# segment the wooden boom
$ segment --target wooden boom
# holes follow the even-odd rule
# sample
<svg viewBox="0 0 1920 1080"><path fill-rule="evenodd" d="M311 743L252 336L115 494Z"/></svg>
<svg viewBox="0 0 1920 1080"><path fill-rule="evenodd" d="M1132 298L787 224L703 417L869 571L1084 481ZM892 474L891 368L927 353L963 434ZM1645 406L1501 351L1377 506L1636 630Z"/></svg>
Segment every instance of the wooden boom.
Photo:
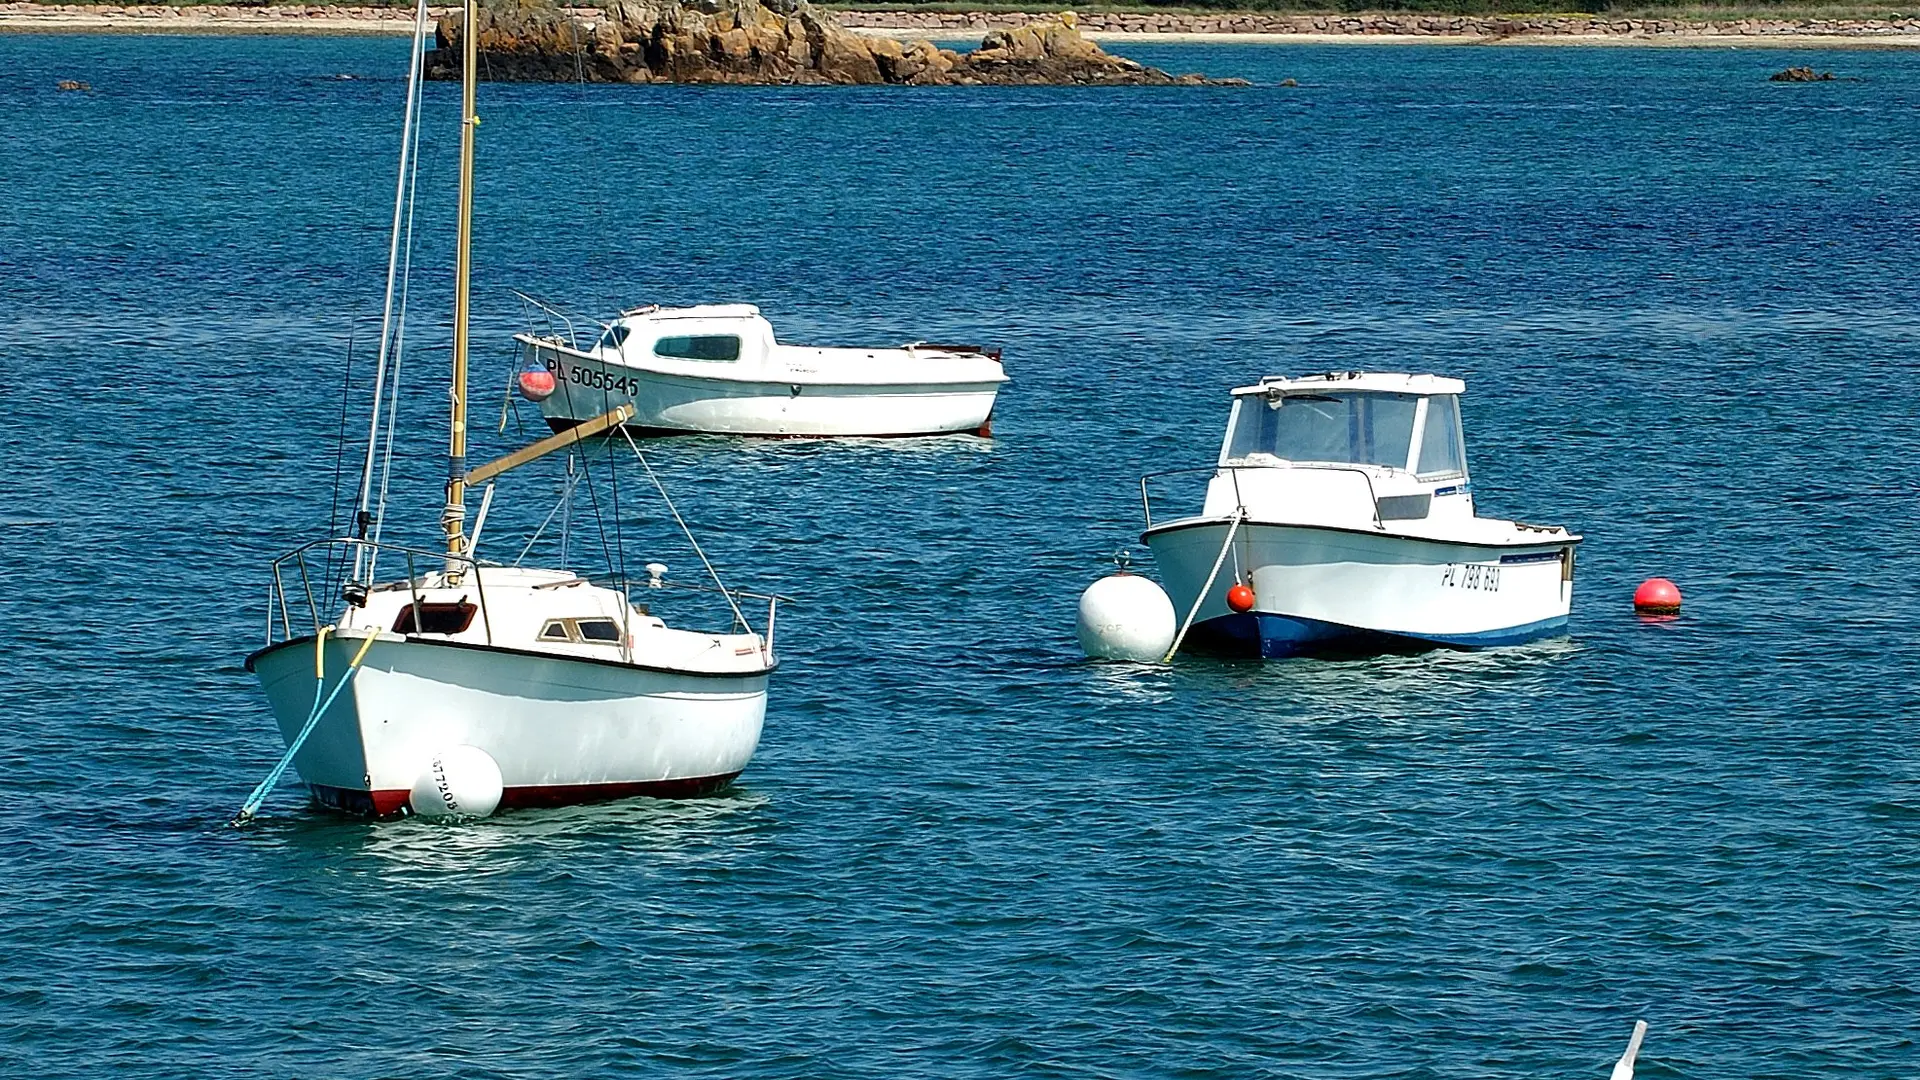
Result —
<svg viewBox="0 0 1920 1080"><path fill-rule="evenodd" d="M469 471L464 478L466 486L476 486L506 471L527 463L551 452L572 446L586 439L600 434L632 418L636 412L631 404L622 404L611 411L529 445L500 458Z"/></svg>

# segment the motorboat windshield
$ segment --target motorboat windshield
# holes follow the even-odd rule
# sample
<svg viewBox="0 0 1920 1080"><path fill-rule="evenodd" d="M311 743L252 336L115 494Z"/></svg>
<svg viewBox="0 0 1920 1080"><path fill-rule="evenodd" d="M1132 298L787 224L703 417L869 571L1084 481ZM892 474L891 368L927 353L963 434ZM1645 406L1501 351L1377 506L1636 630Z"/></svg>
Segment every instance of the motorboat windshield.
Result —
<svg viewBox="0 0 1920 1080"><path fill-rule="evenodd" d="M1268 400L1255 399L1239 401L1226 457L1245 460L1258 454L1292 462L1367 464L1403 469L1407 464L1418 398L1411 395L1364 393L1277 395Z"/></svg>
<svg viewBox="0 0 1920 1080"><path fill-rule="evenodd" d="M1423 480L1465 474L1457 396L1346 390L1239 395L1236 400L1221 462L1242 464L1273 463L1372 466L1417 474Z"/></svg>
<svg viewBox="0 0 1920 1080"><path fill-rule="evenodd" d="M616 351L622 348L632 329L623 323L615 323L608 326L602 336L597 343L596 348L609 351Z"/></svg>

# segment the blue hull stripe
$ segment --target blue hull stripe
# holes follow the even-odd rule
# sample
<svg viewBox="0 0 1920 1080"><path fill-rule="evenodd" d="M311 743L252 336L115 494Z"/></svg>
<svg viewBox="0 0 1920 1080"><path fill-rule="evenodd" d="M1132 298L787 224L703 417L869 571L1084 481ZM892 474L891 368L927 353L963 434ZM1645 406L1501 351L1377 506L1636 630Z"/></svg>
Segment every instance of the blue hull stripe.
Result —
<svg viewBox="0 0 1920 1080"><path fill-rule="evenodd" d="M1561 561L1564 556L1562 548L1551 551L1517 554L1507 554L1500 557L1501 564L1506 565Z"/></svg>
<svg viewBox="0 0 1920 1080"><path fill-rule="evenodd" d="M1431 635L1381 632L1313 619L1263 612L1220 616L1194 625L1187 640L1195 650L1249 658L1278 658L1324 652L1346 653L1392 652L1436 647L1483 648L1518 644L1563 633L1568 621L1565 615L1518 626L1467 634Z"/></svg>

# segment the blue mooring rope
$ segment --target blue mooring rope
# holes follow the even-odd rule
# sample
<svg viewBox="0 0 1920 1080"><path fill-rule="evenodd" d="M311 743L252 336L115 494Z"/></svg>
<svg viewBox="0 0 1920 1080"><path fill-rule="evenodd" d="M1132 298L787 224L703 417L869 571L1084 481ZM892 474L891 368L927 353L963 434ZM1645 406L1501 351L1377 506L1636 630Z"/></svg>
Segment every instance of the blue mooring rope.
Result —
<svg viewBox="0 0 1920 1080"><path fill-rule="evenodd" d="M243 826L252 820L267 795L275 786L319 721L351 680L377 636L377 631L369 630L366 639L338 683L322 703L321 692L325 684L321 667L325 640L328 628L323 628L316 637L316 674L315 704L301 730L271 772L255 789L228 825L235 827Z"/></svg>

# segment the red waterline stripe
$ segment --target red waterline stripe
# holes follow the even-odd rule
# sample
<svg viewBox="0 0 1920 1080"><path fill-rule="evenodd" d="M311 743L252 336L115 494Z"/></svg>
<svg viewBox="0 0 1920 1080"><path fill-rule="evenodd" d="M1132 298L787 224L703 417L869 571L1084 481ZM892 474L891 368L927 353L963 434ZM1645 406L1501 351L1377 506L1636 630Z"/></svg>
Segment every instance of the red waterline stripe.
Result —
<svg viewBox="0 0 1920 1080"><path fill-rule="evenodd" d="M637 782L566 785L518 786L504 789L500 809L554 807L637 797L688 798L711 794L732 782L740 773L735 772L716 776ZM309 784L315 802L325 807L363 816L380 817L398 816L405 811L410 795L406 789L361 790Z"/></svg>
<svg viewBox="0 0 1920 1080"><path fill-rule="evenodd" d="M984 438L991 438L991 416L977 428L957 428L925 431L870 433L851 435L801 433L751 433L709 432L700 430L620 425L628 432L639 438L650 439L698 435L775 440L907 439L969 434ZM547 423L558 434L579 425L582 421L547 418Z"/></svg>

